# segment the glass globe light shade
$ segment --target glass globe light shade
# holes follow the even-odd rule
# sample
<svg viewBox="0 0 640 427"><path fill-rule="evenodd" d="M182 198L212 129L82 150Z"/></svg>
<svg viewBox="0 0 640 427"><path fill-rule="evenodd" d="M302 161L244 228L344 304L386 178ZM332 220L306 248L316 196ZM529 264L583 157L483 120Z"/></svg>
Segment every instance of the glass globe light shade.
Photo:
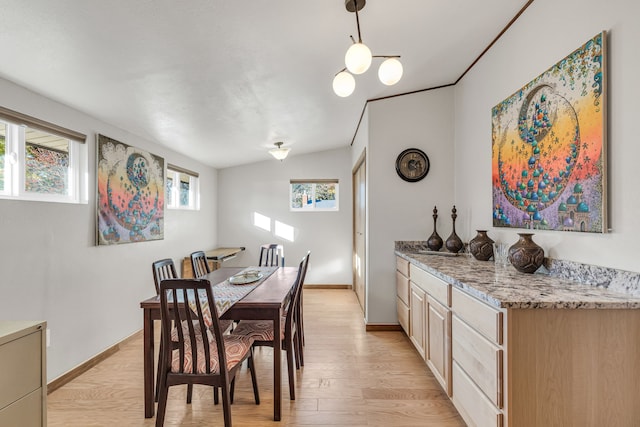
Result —
<svg viewBox="0 0 640 427"><path fill-rule="evenodd" d="M346 71L342 71L335 76L333 80L333 89L336 94L341 97L347 97L352 94L355 88L355 79L351 74Z"/></svg>
<svg viewBox="0 0 640 427"><path fill-rule="evenodd" d="M290 148L282 148L283 142L277 142L273 144L278 148L276 148L269 150L269 152L275 159L283 161L287 156L290 150Z"/></svg>
<svg viewBox="0 0 640 427"><path fill-rule="evenodd" d="M354 74L361 74L367 71L371 65L372 57L370 49L362 43L354 43L347 51L345 55L345 64L347 69Z"/></svg>
<svg viewBox="0 0 640 427"><path fill-rule="evenodd" d="M403 69L402 65L398 59L394 58L387 58L380 66L378 72L378 76L381 82L386 85L393 85L397 83L401 78L403 74Z"/></svg>

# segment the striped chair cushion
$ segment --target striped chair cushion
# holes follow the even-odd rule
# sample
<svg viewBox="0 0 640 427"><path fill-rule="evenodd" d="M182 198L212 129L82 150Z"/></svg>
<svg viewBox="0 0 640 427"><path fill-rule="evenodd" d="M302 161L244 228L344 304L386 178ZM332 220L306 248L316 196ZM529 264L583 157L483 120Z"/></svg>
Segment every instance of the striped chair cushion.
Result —
<svg viewBox="0 0 640 427"><path fill-rule="evenodd" d="M250 337L254 341L273 341L274 337L273 322L268 320L243 320L232 330L232 335L237 334ZM281 340L284 339L284 331L286 318L281 316Z"/></svg>
<svg viewBox="0 0 640 427"><path fill-rule="evenodd" d="M192 356L192 346L188 334L187 325L183 325L185 340L184 348L185 352L185 361L183 370L180 369L180 354L178 349L173 351L172 358L171 371L175 373L191 373L206 374L206 370L204 344L202 339L202 335L199 331L199 327L196 323L196 338L197 364L194 371ZM231 369L246 357L254 341L249 337L241 335L231 335L227 334L223 336L225 346L227 363L227 368ZM209 341L210 351L211 373L219 373L219 366L217 344L210 330L207 330L207 336ZM174 327L171 337L173 341L178 341L178 331Z"/></svg>

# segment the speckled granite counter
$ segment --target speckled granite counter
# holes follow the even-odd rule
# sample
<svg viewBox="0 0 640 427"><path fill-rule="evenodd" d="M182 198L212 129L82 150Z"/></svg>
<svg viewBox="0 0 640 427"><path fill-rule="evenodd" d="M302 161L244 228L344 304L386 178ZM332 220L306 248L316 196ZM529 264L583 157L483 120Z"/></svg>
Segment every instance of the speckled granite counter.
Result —
<svg viewBox="0 0 640 427"><path fill-rule="evenodd" d="M528 308L603 309L640 309L640 296L580 283L542 273L530 274L520 273L512 267L496 267L492 261L480 261L464 256L449 257L396 250L396 254L437 277L459 288L496 307L518 309Z"/></svg>

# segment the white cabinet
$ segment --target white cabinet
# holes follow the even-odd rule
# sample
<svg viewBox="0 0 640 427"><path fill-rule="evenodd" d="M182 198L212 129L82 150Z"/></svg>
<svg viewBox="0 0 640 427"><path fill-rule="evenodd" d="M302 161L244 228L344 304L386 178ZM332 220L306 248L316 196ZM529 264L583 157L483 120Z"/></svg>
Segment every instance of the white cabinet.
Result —
<svg viewBox="0 0 640 427"><path fill-rule="evenodd" d="M410 290L410 338L418 352L425 359L426 343L426 339L425 335L426 327L426 292L421 288L412 282Z"/></svg>
<svg viewBox="0 0 640 427"><path fill-rule="evenodd" d="M451 396L451 352L450 348L451 338L451 311L429 295L427 299L427 349L425 358L427 363L434 375L448 395Z"/></svg>
<svg viewBox="0 0 640 427"><path fill-rule="evenodd" d="M46 343L45 338L46 322L14 321L0 321L0 426L14 426L27 427L46 426L46 359L45 355Z"/></svg>
<svg viewBox="0 0 640 427"><path fill-rule="evenodd" d="M422 267L424 263L411 261L409 265L410 303L409 329L412 342L423 356L428 366L447 393L467 425L481 427L591 426L639 426L640 414L640 309L616 306L591 308L567 308L561 305L547 308L535 307L535 300L523 308L499 308L479 298L484 294L473 289L473 282L453 286L439 279L440 273ZM478 279L493 284L497 278L478 271ZM437 258L432 264L447 266L451 272L451 265ZM468 265L464 260L456 260L450 262Z"/></svg>
<svg viewBox="0 0 640 427"><path fill-rule="evenodd" d="M452 399L467 424L474 426L501 426L503 422L503 405L504 387L503 372L504 352L502 347L503 339L503 313L483 302L454 287L452 291L452 348L453 378Z"/></svg>
<svg viewBox="0 0 640 427"><path fill-rule="evenodd" d="M411 290L410 319L411 340L447 394L451 396L451 312L449 308L451 297L451 286L425 271L410 263L409 270L410 286Z"/></svg>
<svg viewBox="0 0 640 427"><path fill-rule="evenodd" d="M409 326L410 322L409 318L410 312L410 295L409 272L409 262L397 256L396 261L396 300L398 321L401 326L408 335L410 334L410 330Z"/></svg>

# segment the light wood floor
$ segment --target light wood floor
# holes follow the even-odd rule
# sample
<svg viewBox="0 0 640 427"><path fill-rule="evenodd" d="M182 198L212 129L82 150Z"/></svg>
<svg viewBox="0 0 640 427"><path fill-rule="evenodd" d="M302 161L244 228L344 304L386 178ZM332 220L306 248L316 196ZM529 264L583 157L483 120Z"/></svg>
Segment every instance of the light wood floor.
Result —
<svg viewBox="0 0 640 427"><path fill-rule="evenodd" d="M245 365L237 378L235 400L232 406L233 426L317 426L393 426L398 427L423 426L465 426L455 409L405 335L400 332L365 332L361 311L353 292L349 290L304 289L304 303L306 344L305 351L305 366L297 372L295 401L289 401L285 360L283 358L282 422L273 422L272 348L264 348L256 350L256 367L258 371L261 405L254 405L249 374ZM156 418L145 419L143 410L142 335L138 334L117 353L48 396L48 426L75 426L153 426ZM165 426L198 426L223 424L221 405L213 405L211 388L196 385L192 405L185 404L186 387L176 386L170 390Z"/></svg>

